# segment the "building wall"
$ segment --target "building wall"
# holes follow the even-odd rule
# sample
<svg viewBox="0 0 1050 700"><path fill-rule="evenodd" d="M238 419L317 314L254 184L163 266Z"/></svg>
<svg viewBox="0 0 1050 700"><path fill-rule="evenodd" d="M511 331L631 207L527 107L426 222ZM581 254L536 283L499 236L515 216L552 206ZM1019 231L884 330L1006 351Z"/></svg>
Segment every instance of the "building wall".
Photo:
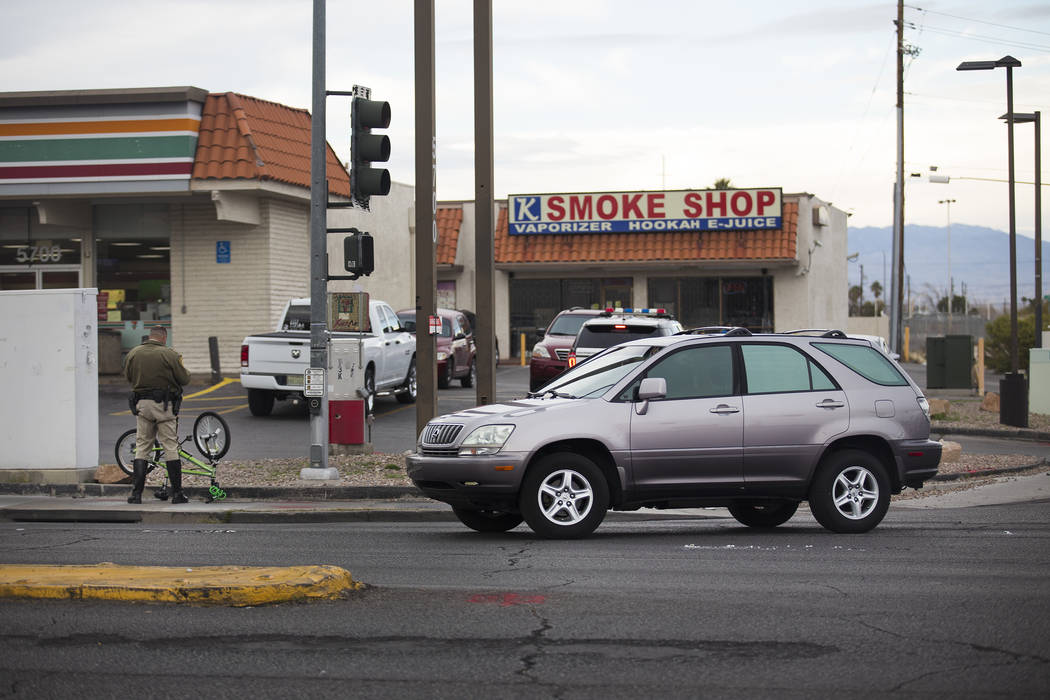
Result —
<svg viewBox="0 0 1050 700"><path fill-rule="evenodd" d="M845 328L847 323L848 303L846 280L846 214L811 195L799 195L797 247L798 268L773 268L775 329L779 332L802 328ZM828 225L816 227L813 222L813 209L822 206L826 208L828 215Z"/></svg>
<svg viewBox="0 0 1050 700"><path fill-rule="evenodd" d="M415 187L399 183L392 183L389 196L371 198L369 212L357 208L328 210L328 228L356 228L371 233L374 239L375 270L372 274L353 281L331 281L328 288L330 292L367 291L371 298L388 302L395 310L415 307L415 245L410 225L414 226ZM343 239L347 234L333 233L328 235L329 275L345 275L343 268Z"/></svg>
<svg viewBox="0 0 1050 700"><path fill-rule="evenodd" d="M186 367L194 374L211 372L208 337L218 337L221 370L228 375L239 371L240 343L246 335L272 329L276 319L270 299L270 239L267 233L269 211L259 226L216 220L215 207L203 197L171 206L171 223L172 345L182 354ZM230 241L231 252L230 263L217 263L216 241Z"/></svg>

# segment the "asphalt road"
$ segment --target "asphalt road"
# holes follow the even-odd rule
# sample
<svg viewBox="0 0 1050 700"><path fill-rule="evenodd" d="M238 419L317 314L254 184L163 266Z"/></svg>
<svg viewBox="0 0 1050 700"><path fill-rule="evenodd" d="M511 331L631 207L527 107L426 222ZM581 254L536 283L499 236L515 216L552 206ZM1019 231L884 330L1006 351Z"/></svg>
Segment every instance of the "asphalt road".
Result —
<svg viewBox="0 0 1050 700"><path fill-rule="evenodd" d="M9 563L64 563L301 565L327 563L344 567L371 588L342 601L242 609L136 604L0 600L0 684L6 697L171 697L205 693L220 697L699 697L755 698L760 697L1045 697L1050 683L1050 546L1050 502L950 509L894 508L876 531L856 536L829 534L803 512L774 532L751 531L726 518L608 521L587 541L543 541L522 527L506 535L480 535L454 523L145 527L138 525L2 524L0 560Z"/></svg>

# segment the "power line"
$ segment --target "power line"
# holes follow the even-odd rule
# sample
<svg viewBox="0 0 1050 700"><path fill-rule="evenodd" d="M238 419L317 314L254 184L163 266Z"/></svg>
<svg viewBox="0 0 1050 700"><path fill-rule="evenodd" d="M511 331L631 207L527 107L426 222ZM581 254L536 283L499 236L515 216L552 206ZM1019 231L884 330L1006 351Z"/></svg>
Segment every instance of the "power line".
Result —
<svg viewBox="0 0 1050 700"><path fill-rule="evenodd" d="M987 37L945 28L926 25L919 26L912 22L908 22L909 28L955 38L962 38L992 44L1001 45L1035 51L1050 52L1050 46L1041 45L1033 43L996 37Z"/></svg>
<svg viewBox="0 0 1050 700"><path fill-rule="evenodd" d="M1001 24L991 22L937 11L933 10L929 10L915 6L909 5L905 5L907 8L916 10L920 12L939 15L956 19L994 26L1002 28L1033 33L1050 36L1050 32L1046 32L1037 30Z"/></svg>

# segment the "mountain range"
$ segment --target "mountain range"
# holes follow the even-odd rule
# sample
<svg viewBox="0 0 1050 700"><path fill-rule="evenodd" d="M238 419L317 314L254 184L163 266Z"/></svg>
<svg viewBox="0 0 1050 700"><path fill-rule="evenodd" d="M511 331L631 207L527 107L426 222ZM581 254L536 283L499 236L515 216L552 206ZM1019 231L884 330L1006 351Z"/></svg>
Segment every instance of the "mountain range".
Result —
<svg viewBox="0 0 1050 700"><path fill-rule="evenodd" d="M985 227L952 223L950 231L950 268L956 296L965 293L971 304L1003 304L1009 302L1009 233ZM929 305L931 299L945 297L949 278L949 237L947 228L906 224L904 233L905 299L910 285L911 297ZM849 286L860 284L860 266L863 264L865 299L872 299L870 285L875 280L887 288L891 285L892 263L892 227L863 227L848 229L848 249L850 254L858 253L857 261L848 262ZM1018 304L1022 297L1032 298L1034 294L1035 240L1018 234L1016 238L1017 281ZM1046 239L1050 231L1043 234L1042 265L1043 269L1042 294L1050 295L1050 282L1047 278L1047 271L1050 267L1050 247Z"/></svg>

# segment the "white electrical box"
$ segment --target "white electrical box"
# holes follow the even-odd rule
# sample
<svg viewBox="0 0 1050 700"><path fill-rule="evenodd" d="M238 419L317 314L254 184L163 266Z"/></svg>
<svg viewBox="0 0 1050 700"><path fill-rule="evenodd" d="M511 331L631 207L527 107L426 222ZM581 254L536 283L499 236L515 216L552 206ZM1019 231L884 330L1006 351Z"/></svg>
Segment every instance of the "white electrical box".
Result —
<svg viewBox="0 0 1050 700"><path fill-rule="evenodd" d="M364 390L363 344L360 338L331 338L328 355L329 359L329 400L341 400L362 399Z"/></svg>

